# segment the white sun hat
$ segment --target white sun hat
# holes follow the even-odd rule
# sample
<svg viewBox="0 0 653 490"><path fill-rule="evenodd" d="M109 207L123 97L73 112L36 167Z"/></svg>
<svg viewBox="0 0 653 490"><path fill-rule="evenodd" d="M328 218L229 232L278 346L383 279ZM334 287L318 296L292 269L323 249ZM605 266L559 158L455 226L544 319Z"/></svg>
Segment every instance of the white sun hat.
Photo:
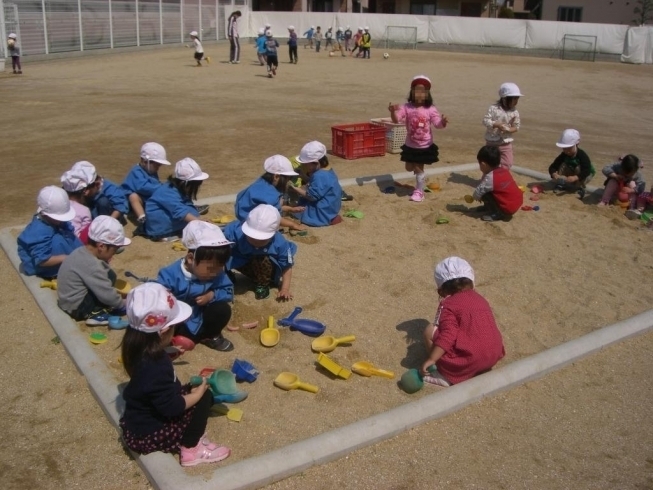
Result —
<svg viewBox="0 0 653 490"><path fill-rule="evenodd" d="M500 98L507 97L523 97L518 86L514 83L506 82L508 83L504 83L500 86L499 93Z"/></svg>
<svg viewBox="0 0 653 490"><path fill-rule="evenodd" d="M318 141L311 141L303 146L297 159L298 162L303 164L317 162L326 155L327 151L325 145Z"/></svg>
<svg viewBox="0 0 653 490"><path fill-rule="evenodd" d="M113 217L104 215L100 215L93 220L89 228L88 237L96 242L120 247L129 245L131 243L131 239L125 237L123 226Z"/></svg>
<svg viewBox="0 0 653 490"><path fill-rule="evenodd" d="M191 251L201 247L217 247L234 244L227 240L222 231L217 225L199 220L194 220L187 224L182 233L182 244Z"/></svg>
<svg viewBox="0 0 653 490"><path fill-rule="evenodd" d="M78 192L83 190L96 181L97 175L95 168L90 162L77 162L72 168L64 173L61 177L61 181L63 189L68 192ZM80 165L84 163L87 165Z"/></svg>
<svg viewBox="0 0 653 490"><path fill-rule="evenodd" d="M37 212L58 221L65 222L71 221L75 217L76 213L74 209L70 206L70 200L65 190L60 187L54 186L45 186L39 193L37 199L38 208Z"/></svg>
<svg viewBox="0 0 653 490"><path fill-rule="evenodd" d="M278 231L281 219L280 213L274 206L267 204L261 204L254 208L249 214L245 222L242 226L242 230L244 234L254 239L266 240L272 237Z"/></svg>
<svg viewBox="0 0 653 490"><path fill-rule="evenodd" d="M163 333L171 326L182 322L189 318L192 313L192 308L187 304L177 300L163 285L153 282L147 282L136 287L129 292L126 299L126 309L130 327L136 330L148 333Z"/></svg>
<svg viewBox="0 0 653 490"><path fill-rule="evenodd" d="M147 161L150 161L164 165L172 165L167 159L166 151L163 146L158 143L154 142L149 142L142 145L140 154L141 158Z"/></svg>
<svg viewBox="0 0 653 490"><path fill-rule="evenodd" d="M436 265L434 273L435 281L438 289L442 287L443 284L450 280L460 278L467 278L474 282L475 277L473 269L467 261L454 255L445 259Z"/></svg>
<svg viewBox="0 0 653 490"><path fill-rule="evenodd" d="M198 32L196 31L191 31L190 34L190 36L198 37Z"/></svg>
<svg viewBox="0 0 653 490"><path fill-rule="evenodd" d="M191 158L187 157L176 163L175 167L174 176L176 178L183 181L193 181L206 180L209 176L207 173L203 172L197 162Z"/></svg>
<svg viewBox="0 0 653 490"><path fill-rule="evenodd" d="M580 142L580 134L577 130L573 129L565 129L561 135L556 145L561 148L568 148L572 147L576 145Z"/></svg>
<svg viewBox="0 0 653 490"><path fill-rule="evenodd" d="M294 171L292 164L289 159L282 155L273 155L265 160L264 165L264 170L271 174L276 174L288 176L295 176L300 175Z"/></svg>

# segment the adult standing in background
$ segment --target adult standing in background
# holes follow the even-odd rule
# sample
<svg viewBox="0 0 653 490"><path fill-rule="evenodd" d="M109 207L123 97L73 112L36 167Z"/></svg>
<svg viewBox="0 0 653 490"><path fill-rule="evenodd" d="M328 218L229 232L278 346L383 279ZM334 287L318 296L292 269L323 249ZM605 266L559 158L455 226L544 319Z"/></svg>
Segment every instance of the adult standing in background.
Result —
<svg viewBox="0 0 653 490"><path fill-rule="evenodd" d="M240 11L236 10L229 16L228 21L228 28L227 32L230 43L230 63L235 64L239 64L240 50L239 39L237 23L237 19L242 15Z"/></svg>

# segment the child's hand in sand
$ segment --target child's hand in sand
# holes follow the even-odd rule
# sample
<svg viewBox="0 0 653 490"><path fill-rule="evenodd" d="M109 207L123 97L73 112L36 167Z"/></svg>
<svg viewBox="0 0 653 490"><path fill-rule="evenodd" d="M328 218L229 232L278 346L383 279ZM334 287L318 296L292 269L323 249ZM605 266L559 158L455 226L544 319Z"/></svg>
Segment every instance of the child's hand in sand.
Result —
<svg viewBox="0 0 653 490"><path fill-rule="evenodd" d="M305 206L289 206L288 208L288 212L295 213L303 212L305 210Z"/></svg>
<svg viewBox="0 0 653 490"><path fill-rule="evenodd" d="M293 299L293 295L291 294L289 290L286 290L282 288L277 293L277 295L276 300L282 302L289 301Z"/></svg>

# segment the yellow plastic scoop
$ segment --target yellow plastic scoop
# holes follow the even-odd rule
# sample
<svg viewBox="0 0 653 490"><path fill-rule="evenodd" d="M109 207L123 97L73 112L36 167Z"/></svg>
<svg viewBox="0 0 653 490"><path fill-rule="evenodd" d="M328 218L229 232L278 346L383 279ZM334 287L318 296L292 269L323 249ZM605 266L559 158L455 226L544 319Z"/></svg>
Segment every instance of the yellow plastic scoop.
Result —
<svg viewBox="0 0 653 490"><path fill-rule="evenodd" d="M372 363L365 361L359 361L352 365L352 371L360 375L364 376L369 377L373 375L383 377L390 379L394 379L394 372L381 369L375 367Z"/></svg>
<svg viewBox="0 0 653 490"><path fill-rule="evenodd" d="M356 340L356 336L352 335L337 338L330 336L325 336L317 338L312 342L311 347L313 351L318 352L330 352L334 350L338 345L345 343L350 343Z"/></svg>
<svg viewBox="0 0 653 490"><path fill-rule="evenodd" d="M215 224L222 224L224 225L229 223L235 220L236 218L235 216L231 215L224 215L219 217L213 218L210 220Z"/></svg>
<svg viewBox="0 0 653 490"><path fill-rule="evenodd" d="M186 246L179 242L174 242L172 245L172 250L177 251L182 251L180 252L186 251L188 250Z"/></svg>
<svg viewBox="0 0 653 490"><path fill-rule="evenodd" d="M289 372L281 372L274 381L274 385L282 389L286 390L301 389L313 393L317 393L319 389L317 386L307 383L301 382L297 375Z"/></svg>
<svg viewBox="0 0 653 490"><path fill-rule="evenodd" d="M214 404L211 409L222 415L226 415L228 420L239 422L242 420L243 414L243 410L236 408L230 408L225 405L221 404Z"/></svg>
<svg viewBox="0 0 653 490"><path fill-rule="evenodd" d="M124 296L126 296L132 288L130 283L122 279L116 279L114 286L118 293Z"/></svg>
<svg viewBox="0 0 653 490"><path fill-rule="evenodd" d="M319 353L317 361L318 364L336 376L338 376L346 380L352 375L351 371L341 366L324 353Z"/></svg>
<svg viewBox="0 0 653 490"><path fill-rule="evenodd" d="M467 203L473 203L474 200L472 195L466 195L465 194L464 199Z"/></svg>
<svg viewBox="0 0 653 490"><path fill-rule="evenodd" d="M41 281L40 286L42 288L49 288L53 290L57 290L57 282L56 278L51 280L45 280Z"/></svg>
<svg viewBox="0 0 653 490"><path fill-rule="evenodd" d="M261 344L267 347L271 347L275 346L279 342L280 336L279 330L275 326L274 317L269 315L268 322L268 326L260 331L260 340Z"/></svg>

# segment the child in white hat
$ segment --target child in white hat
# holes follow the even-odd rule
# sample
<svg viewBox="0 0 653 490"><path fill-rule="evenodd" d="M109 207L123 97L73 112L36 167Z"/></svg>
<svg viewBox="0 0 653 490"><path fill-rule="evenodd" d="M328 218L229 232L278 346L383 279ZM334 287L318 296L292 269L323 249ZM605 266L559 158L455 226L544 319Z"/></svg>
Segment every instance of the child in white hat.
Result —
<svg viewBox="0 0 653 490"><path fill-rule="evenodd" d="M407 132L405 144L401 148L401 161L405 162L405 171L414 172L416 179L415 189L410 198L412 202L420 202L424 200L425 177L424 165L430 165L439 161L439 147L434 143L431 126L443 130L448 125L448 118L439 112L433 103L431 92L431 81L426 75L417 75L412 79L407 103L399 105L390 103L388 107L393 123L405 122Z"/></svg>
<svg viewBox="0 0 653 490"><path fill-rule="evenodd" d="M155 241L177 241L187 223L199 219L200 213L193 203L196 198L202 182L208 178L208 174L202 171L197 162L190 158L184 158L175 164L174 173L169 177L167 182L159 187L145 203L145 213L147 217L143 229L146 236Z"/></svg>
<svg viewBox="0 0 653 490"><path fill-rule="evenodd" d="M190 31L190 37L193 43L193 47L195 48L194 58L197 64L197 68L202 66L201 60L206 60L207 64L210 64L210 57L205 55L201 41L199 40L198 31Z"/></svg>
<svg viewBox="0 0 653 490"><path fill-rule="evenodd" d="M563 150L549 167L548 171L555 186L555 192L565 192L569 190L576 192L581 200L584 198L586 185L590 182L596 173L596 171L589 157L585 151L579 148L580 138L580 133L575 129L565 129L555 145Z"/></svg>
<svg viewBox="0 0 653 490"><path fill-rule="evenodd" d="M110 267L109 263L120 247L128 246L132 241L125 237L123 226L115 219L108 216L97 216L89 226L87 244L75 250L64 260L59 270L57 291L59 307L77 321L85 320L87 325L108 325L111 312L125 307L123 299L114 287L117 276Z"/></svg>
<svg viewBox="0 0 653 490"><path fill-rule="evenodd" d="M474 290L474 272L468 262L458 257L451 256L445 259L435 267L434 275L438 294L441 298L434 322L425 329L424 334L425 345L429 356L420 369L425 381L442 386L456 384L488 371L505 355L501 334L497 326L490 306L486 300ZM435 364L437 372L430 373L428 369Z"/></svg>
<svg viewBox="0 0 653 490"><path fill-rule="evenodd" d="M125 217L129 210L129 205L126 193L122 187L109 180L98 175L97 171L94 165L87 161L81 161L75 163L70 171L78 172L95 173L98 187L93 199L87 201L93 218L102 215L111 216L123 224L127 223Z"/></svg>
<svg viewBox="0 0 653 490"><path fill-rule="evenodd" d="M520 115L516 108L519 98L523 96L520 91L519 87L513 83L504 83L500 86L499 93L499 100L494 104L490 106L482 122L486 128L485 139L487 145L497 146L501 153L501 166L510 170L513 164L513 152L512 143L514 139L513 134L520 130Z"/></svg>
<svg viewBox="0 0 653 490"><path fill-rule="evenodd" d="M353 39L353 47L351 51L350 56L353 56L357 49L359 51L356 55L356 57L359 57L362 52L360 45L361 40L363 35L363 28L359 27L356 33L354 34Z"/></svg>
<svg viewBox="0 0 653 490"><path fill-rule="evenodd" d="M362 57L365 59L370 59L370 54L372 39L371 34L369 31L369 27L365 25L364 31L361 37L359 48L362 53Z"/></svg>
<svg viewBox="0 0 653 490"><path fill-rule="evenodd" d="M92 221L92 214L89 207L93 202L95 197L99 191L101 183L93 165L89 163L89 165L75 165L72 169L65 172L61 177L62 186L69 198L71 207L75 210L75 216L71 222L76 236L85 244L88 236L88 228Z"/></svg>
<svg viewBox="0 0 653 490"><path fill-rule="evenodd" d="M297 34L293 25L288 27L289 34L287 43L289 47L289 53L290 63L297 64L298 60L297 47Z"/></svg>
<svg viewBox="0 0 653 490"><path fill-rule="evenodd" d="M291 178L300 175L294 170L291 161L282 155L273 155L264 161L264 174L255 181L248 187L238 193L235 203L235 213L238 220L244 222L251 211L260 204L268 204L274 206L280 213L287 212L301 212L305 208L298 206L288 206L281 204ZM282 217L280 227L288 227L293 230L305 230L305 226L291 219Z"/></svg>
<svg viewBox="0 0 653 490"><path fill-rule="evenodd" d="M192 312L190 306L178 300L160 284L150 282L137 286L127 296L126 305L129 324L121 343L121 355L124 368L130 379L122 394L125 404L124 412L120 420L123 440L130 449L140 454L162 451L180 455L180 464L185 467L224 460L231 454L230 448L210 442L206 434L207 423L213 403L213 397L205 380L198 386L182 385L175 373L173 364L165 350L170 343L175 331L175 327L188 319Z"/></svg>
<svg viewBox="0 0 653 490"><path fill-rule="evenodd" d="M142 145L140 152L140 162L134 165L125 178L121 185L127 194L131 209L139 224L145 223L146 217L144 208L144 204L161 185L158 173L161 167L171 165L167 158L165 147L155 142L149 142Z"/></svg>
<svg viewBox="0 0 653 490"><path fill-rule="evenodd" d="M40 190L37 198L38 208L32 220L19 235L17 239L18 254L21 261L21 272L29 277L35 275L47 279L56 278L61 264L68 255L83 245L76 235L70 222L75 218L75 210L71 207L69 198L62 188L54 186L48 186Z"/></svg>
<svg viewBox="0 0 653 490"><path fill-rule="evenodd" d="M289 186L289 189L301 197L300 205L304 205L304 211L295 215L305 225L319 227L339 223L342 219L339 215L342 206L343 192L337 176L334 171L330 168L325 145L316 140L305 144L296 160L303 166L303 172L309 179L308 185L300 187Z"/></svg>
<svg viewBox="0 0 653 490"><path fill-rule="evenodd" d="M13 74L22 74L22 69L20 59L20 55L21 53L20 48L17 42L17 35L14 33L10 33L8 36L7 45L7 49L8 53L12 60L12 64Z"/></svg>
<svg viewBox="0 0 653 490"><path fill-rule="evenodd" d="M290 288L294 256L297 250L297 245L285 239L283 235L278 231L281 219L280 213L275 207L268 204L261 204L252 210L243 224L235 219L224 228L224 236L233 243L231 256L226 267L229 272L236 270L255 281L255 299L266 299L270 293L270 286L278 287L278 292L276 297L277 301L287 301L293 298Z"/></svg>
<svg viewBox="0 0 653 490"><path fill-rule="evenodd" d="M231 255L232 242L228 241L218 226L196 219L187 224L183 231L182 243L188 250L186 256L161 269L158 274L156 281L171 291L176 298L192 306L192 315L177 328L177 334L190 339L195 343L200 343L219 351L230 351L234 348L232 343L223 336L222 332L232 316L230 304L233 300L233 284L225 272L225 266Z"/></svg>
<svg viewBox="0 0 653 490"><path fill-rule="evenodd" d="M304 45L305 49L309 47L311 48L309 49L313 49L313 39L315 31L315 27L314 26L310 26L310 28L302 35L307 38L307 43Z"/></svg>

